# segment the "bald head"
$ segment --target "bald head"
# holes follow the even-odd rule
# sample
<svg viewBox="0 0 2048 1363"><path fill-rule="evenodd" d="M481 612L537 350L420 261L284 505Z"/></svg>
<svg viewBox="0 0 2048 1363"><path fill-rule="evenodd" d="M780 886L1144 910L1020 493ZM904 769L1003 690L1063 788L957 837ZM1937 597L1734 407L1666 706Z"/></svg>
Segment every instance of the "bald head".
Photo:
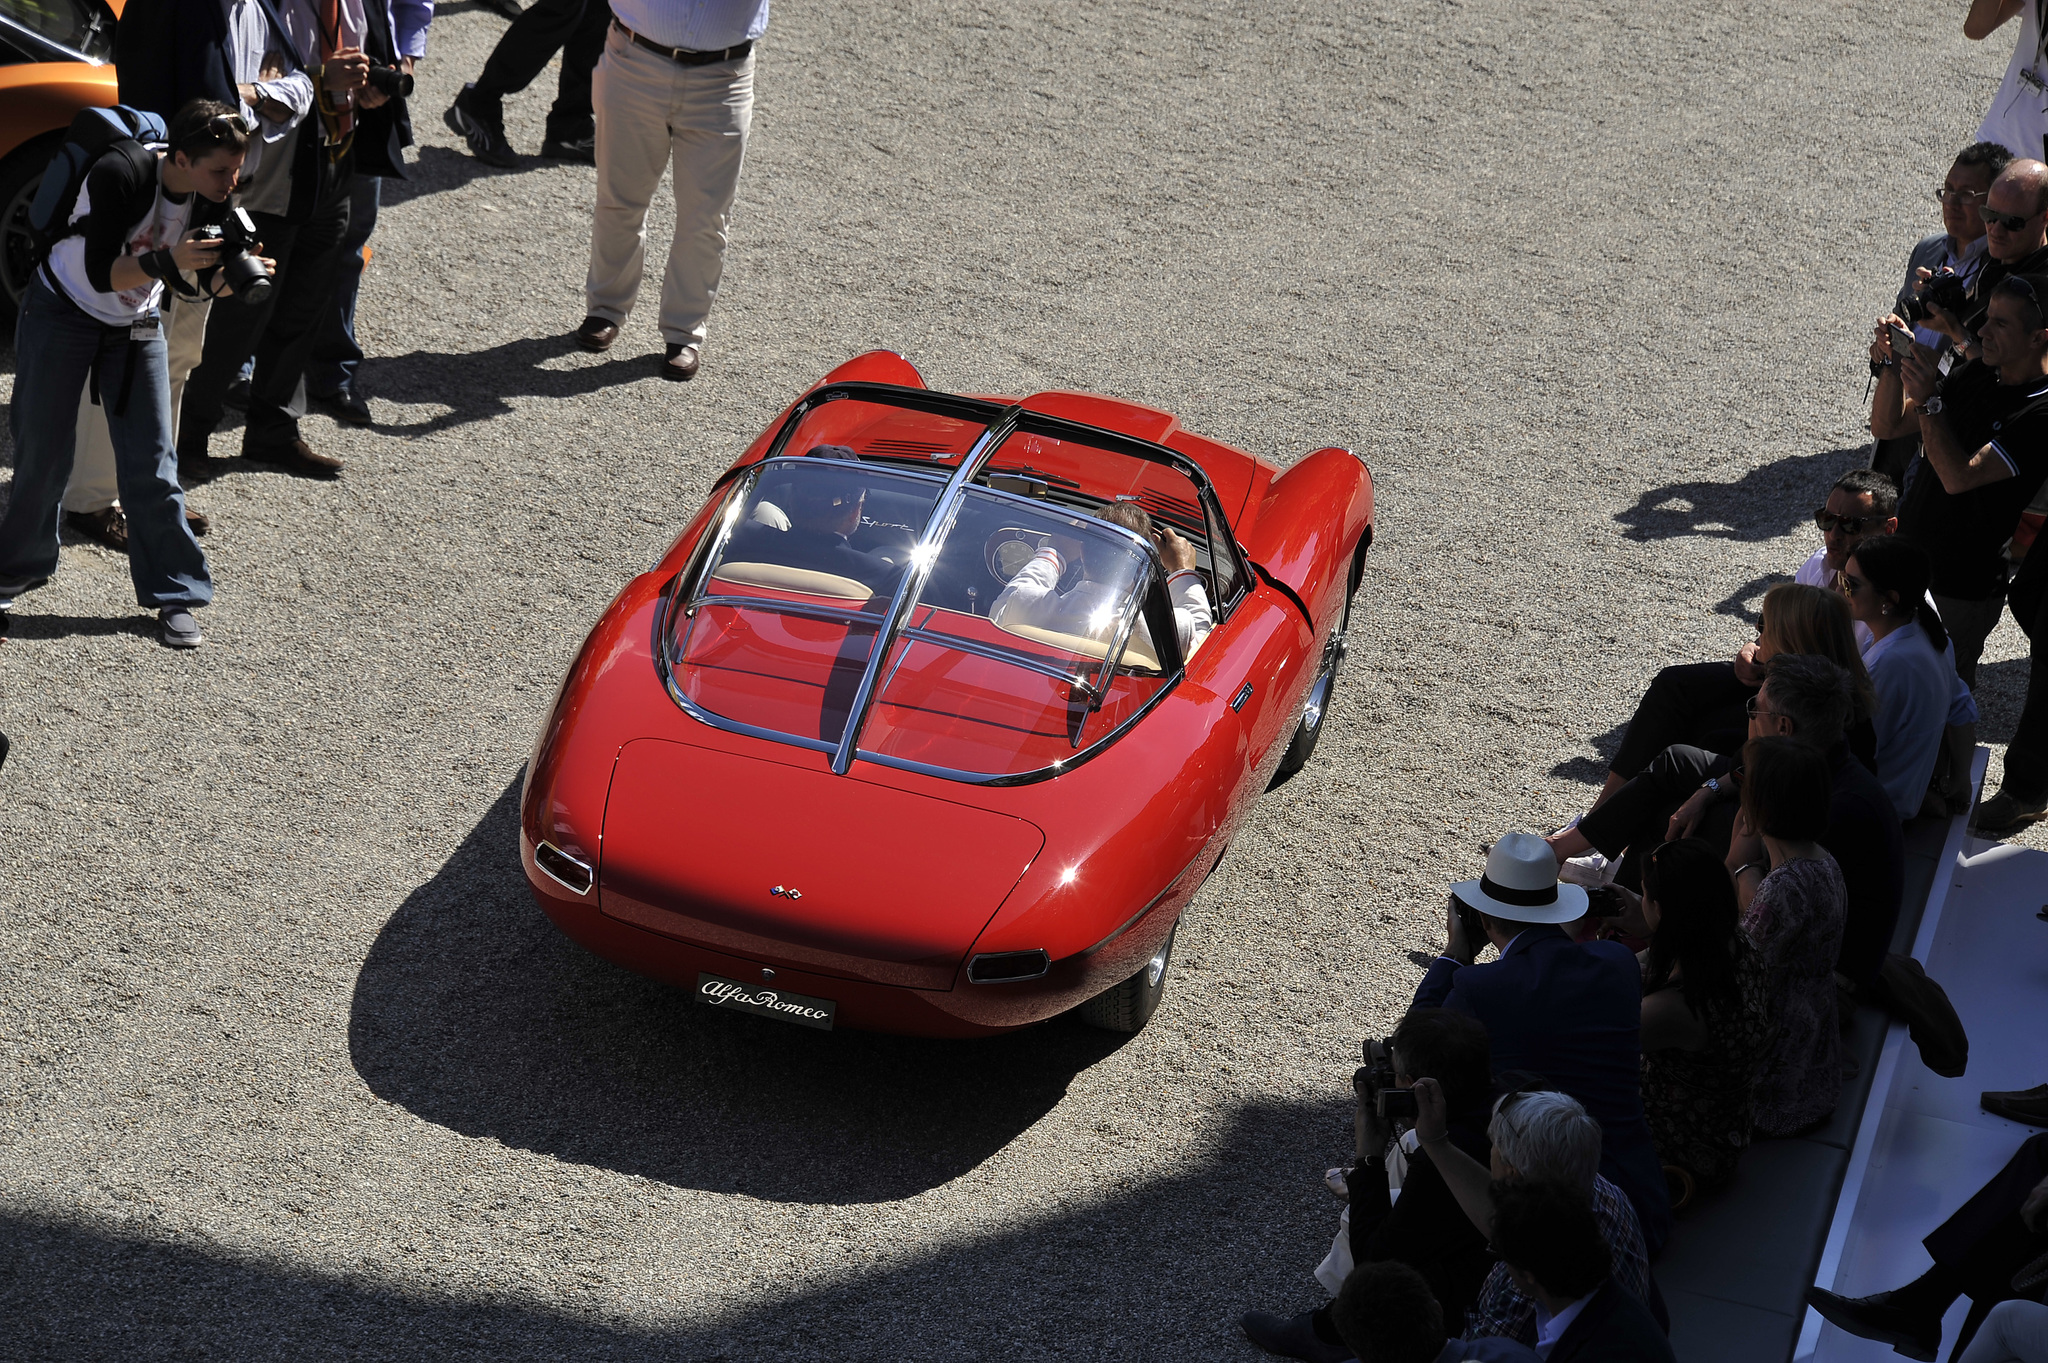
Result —
<svg viewBox="0 0 2048 1363"><path fill-rule="evenodd" d="M2048 243L2048 164L2036 159L2018 158L2009 163L1992 184L1984 205L1989 255L2002 263L2015 264ZM2025 219L2018 226L2010 225L2013 218Z"/></svg>

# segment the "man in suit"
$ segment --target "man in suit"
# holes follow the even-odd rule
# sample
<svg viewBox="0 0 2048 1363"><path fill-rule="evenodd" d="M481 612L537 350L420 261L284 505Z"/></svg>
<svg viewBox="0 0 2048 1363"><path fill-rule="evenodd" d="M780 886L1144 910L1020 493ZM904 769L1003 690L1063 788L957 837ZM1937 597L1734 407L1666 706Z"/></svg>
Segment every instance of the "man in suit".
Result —
<svg viewBox="0 0 2048 1363"><path fill-rule="evenodd" d="M1675 1356L1665 1336L1644 1306L1610 1278L1608 1248L1598 1229L1589 1203L1575 1187L1559 1183L1529 1181L1496 1185L1491 1241L1519 1288L1539 1304L1536 1356L1545 1363L1675 1363Z"/></svg>
<svg viewBox="0 0 2048 1363"><path fill-rule="evenodd" d="M1419 986L1412 1007L1447 1007L1475 1016L1487 1027L1495 1075L1513 1070L1534 1071L1574 1098L1599 1122L1603 1133L1602 1174L1625 1193L1637 1212L1649 1255L1653 1260L1670 1230L1669 1196L1640 1098L1641 974L1633 954L1616 942L1575 943L1562 927L1586 916L1587 891L1557 881L1557 860L1542 837L1510 832L1491 848L1483 877L1453 886L1448 914L1447 945ZM1497 948L1500 959L1485 965L1474 965L1480 934Z"/></svg>
<svg viewBox="0 0 2048 1363"><path fill-rule="evenodd" d="M2001 1171L1923 1241L1934 1265L1917 1279L1900 1288L1860 1298L1847 1298L1815 1286L1807 1288L1806 1299L1824 1318L1846 1332L1889 1345L1908 1358L1933 1361L1940 1351L1943 1317L1959 1295L1973 1299L1955 1350L1960 1354L1994 1306L2019 1295L2011 1288L2014 1274L2048 1250L2048 1133L2025 1140Z"/></svg>
<svg viewBox="0 0 2048 1363"><path fill-rule="evenodd" d="M877 590L894 579L901 567L885 556L852 548L850 537L859 530L866 491L856 469L829 466L803 469L785 499L789 505L776 507L762 501L751 520L734 534L724 561L770 563L849 578ZM851 449L822 445L810 451L810 457L853 459Z"/></svg>
<svg viewBox="0 0 2048 1363"><path fill-rule="evenodd" d="M1538 1363L1539 1355L1517 1341L1499 1338L1472 1340L1446 1337L1444 1314L1422 1274L1397 1260L1360 1264L1347 1278L1331 1310L1340 1334L1359 1363Z"/></svg>

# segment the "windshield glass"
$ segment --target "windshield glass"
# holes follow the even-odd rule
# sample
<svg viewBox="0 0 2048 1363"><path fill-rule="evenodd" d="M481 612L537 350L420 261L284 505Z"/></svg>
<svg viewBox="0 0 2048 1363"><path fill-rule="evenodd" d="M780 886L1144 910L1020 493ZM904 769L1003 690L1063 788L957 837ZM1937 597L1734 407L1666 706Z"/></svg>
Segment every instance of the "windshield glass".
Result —
<svg viewBox="0 0 2048 1363"><path fill-rule="evenodd" d="M1155 574L1145 544L1127 530L1092 517L973 487L969 489L889 661L861 738L860 752L978 775L1012 775L1053 767L1115 730L1164 686L1160 656L1140 611Z"/></svg>
<svg viewBox="0 0 2048 1363"><path fill-rule="evenodd" d="M682 697L710 713L788 735L811 747L833 747L839 742L862 671L920 534L944 485L943 478L875 467L855 460L815 455L765 461L735 487L692 603L670 621L669 663Z"/></svg>
<svg viewBox="0 0 2048 1363"><path fill-rule="evenodd" d="M114 23L111 15L94 0L0 0L0 16L48 40L79 53L94 63L103 63L112 57Z"/></svg>

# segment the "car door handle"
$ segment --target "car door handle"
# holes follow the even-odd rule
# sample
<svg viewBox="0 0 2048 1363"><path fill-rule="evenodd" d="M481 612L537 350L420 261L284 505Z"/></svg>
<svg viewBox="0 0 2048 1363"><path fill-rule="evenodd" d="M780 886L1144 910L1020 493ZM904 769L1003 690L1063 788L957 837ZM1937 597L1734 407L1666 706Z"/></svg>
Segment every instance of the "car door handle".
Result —
<svg viewBox="0 0 2048 1363"><path fill-rule="evenodd" d="M1235 712L1241 711L1244 705L1254 692L1254 684L1247 682L1229 703L1229 707Z"/></svg>

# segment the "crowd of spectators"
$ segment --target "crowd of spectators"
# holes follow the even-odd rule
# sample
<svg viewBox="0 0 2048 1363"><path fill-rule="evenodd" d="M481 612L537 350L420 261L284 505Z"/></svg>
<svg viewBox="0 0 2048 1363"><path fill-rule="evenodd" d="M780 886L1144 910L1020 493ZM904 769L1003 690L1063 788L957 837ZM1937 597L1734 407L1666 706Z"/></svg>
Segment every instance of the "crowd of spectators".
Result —
<svg viewBox="0 0 2048 1363"><path fill-rule="evenodd" d="M138 603L158 613L161 642L184 649L204 643L194 613L213 599L211 568L199 542L211 521L186 503L186 489L218 475L226 461L212 439L232 406L244 411L239 459L300 477L337 478L343 461L309 441L300 421L316 405L344 424L373 425L356 336L357 298L386 178L404 178L412 130L407 105L433 16L433 0L130 0L122 9L114 50L123 118L154 114L169 135L114 145L85 167L71 201L39 239L17 326L16 472L0 538L0 631L15 598L46 583L58 567L62 528L129 555ZM542 155L596 167L585 316L573 335L588 350L609 349L636 304L644 270L646 210L671 166L677 215L660 296L661 377L686 381L696 374L721 273L730 213L751 119L754 43L767 28L769 0L543 0L518 15L476 82L465 85L446 118L479 158L502 167L519 163L502 130L502 99L529 84L558 49L565 57ZM237 275L236 259L261 265L257 281Z"/></svg>
<svg viewBox="0 0 2048 1363"><path fill-rule="evenodd" d="M1315 1275L1331 1301L1291 1316L1251 1311L1240 1322L1251 1341L1283 1357L1369 1361L1671 1359L1667 1314L1651 1268L1681 1209L1733 1181L1752 1142L1810 1133L1833 1117L1850 1066L1842 1040L1854 1009L1878 1006L1915 1023L1915 1039L1960 1026L1916 963L1891 953L1904 887L1904 824L1970 809L1979 657L2008 604L2032 645L2028 694L1998 795L1974 808L1972 832L2005 837L2048 810L2048 548L2027 552L2048 477L2048 162L2048 63L2039 4L1978 0L1969 19L1975 37L2024 12L2021 52L1978 141L1958 154L1937 191L1944 229L1912 246L1901 292L1875 329L1868 465L1842 472L1814 516L1821 542L1761 603L1757 637L1731 660L1668 666L1650 682L1591 807L1549 837L1511 832L1487 848L1484 875L1452 887L1442 948L1385 1048L1388 1065L1358 1071L1354 1158L1327 1178L1343 1205L1336 1237ZM1962 1357L2048 1363L2048 1308L2033 1301L2048 1277L2048 1137L2038 1137L1926 1243L1936 1267L1901 1289L1862 1299L1808 1294L1829 1321L1917 1358L1935 1358L1945 1310L1962 1294L1973 1298ZM1984 1098L2000 1114L2048 1126L2047 1087Z"/></svg>

